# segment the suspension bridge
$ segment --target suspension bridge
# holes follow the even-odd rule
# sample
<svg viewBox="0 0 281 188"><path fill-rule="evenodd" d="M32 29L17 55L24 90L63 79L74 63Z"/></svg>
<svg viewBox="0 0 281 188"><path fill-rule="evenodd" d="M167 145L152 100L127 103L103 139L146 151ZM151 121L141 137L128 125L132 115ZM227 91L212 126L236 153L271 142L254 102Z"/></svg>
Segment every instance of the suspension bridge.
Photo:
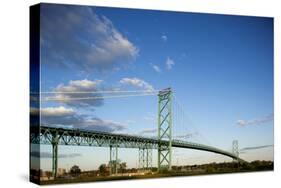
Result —
<svg viewBox="0 0 281 188"><path fill-rule="evenodd" d="M109 133L108 132L92 131L80 129L76 129L62 128L54 126L40 126L38 132L38 128L31 128L30 140L32 144L43 144L52 145L52 173L55 178L57 176L58 160L58 145L80 146L99 147L108 147L110 152L109 161L112 166L110 167L111 174L117 173L116 164L113 168L113 161L117 161L118 157L118 148L137 148L139 151L139 166L146 168L152 167L152 150L157 150L158 155L157 158L157 166L159 172L165 169L167 170L171 170L173 155L173 148L180 148L198 150L220 154L231 158L235 161L240 163L247 162L239 157L238 141L234 140L232 144L232 152L217 148L209 145L192 142L181 139L173 139L173 111L172 104L173 94L171 88L166 89L157 91L158 101L157 130L157 136L153 137L138 136L134 135ZM42 99L46 101L67 100L95 100L107 98L103 96L91 96L89 97L75 97L64 99L65 98L49 97ZM155 95L155 91L151 91L135 95L137 94L127 94L116 96L108 96L108 98L114 98L136 96L144 96Z"/></svg>

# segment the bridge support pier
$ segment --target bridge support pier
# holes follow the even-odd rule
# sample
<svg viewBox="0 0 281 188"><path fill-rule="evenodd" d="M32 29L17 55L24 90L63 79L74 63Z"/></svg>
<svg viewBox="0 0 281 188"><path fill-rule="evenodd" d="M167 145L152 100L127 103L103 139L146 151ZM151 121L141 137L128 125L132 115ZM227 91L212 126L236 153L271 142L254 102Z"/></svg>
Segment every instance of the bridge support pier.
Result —
<svg viewBox="0 0 281 188"><path fill-rule="evenodd" d="M141 170L145 170L145 169L147 170L151 168L152 168L152 149L150 148L139 148L139 167Z"/></svg>
<svg viewBox="0 0 281 188"><path fill-rule="evenodd" d="M172 92L170 88L162 90L161 90L158 95L158 141L167 141L169 145L163 145L159 144L158 151L158 172L160 171L167 170L171 170L172 156Z"/></svg>
<svg viewBox="0 0 281 188"><path fill-rule="evenodd" d="M56 133L52 135L52 175L55 179L57 176L58 160L58 134Z"/></svg>
<svg viewBox="0 0 281 188"><path fill-rule="evenodd" d="M110 175L115 174L117 174L118 158L118 146L116 146L113 148L112 148L113 146L110 146L110 159L109 163L110 167Z"/></svg>
<svg viewBox="0 0 281 188"><path fill-rule="evenodd" d="M235 156L239 157L239 151L238 140L233 140L232 145L232 152ZM237 159L233 159L233 162L238 162L238 160Z"/></svg>

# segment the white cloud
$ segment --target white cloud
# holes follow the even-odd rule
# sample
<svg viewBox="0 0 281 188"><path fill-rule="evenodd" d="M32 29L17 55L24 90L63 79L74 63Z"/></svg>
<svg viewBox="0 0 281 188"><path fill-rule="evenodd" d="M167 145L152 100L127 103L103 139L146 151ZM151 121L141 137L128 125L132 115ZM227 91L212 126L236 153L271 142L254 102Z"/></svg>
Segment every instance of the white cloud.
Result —
<svg viewBox="0 0 281 188"><path fill-rule="evenodd" d="M267 123L273 121L274 116L272 115L274 114L270 114L268 115L260 118L249 120L237 120L237 122L236 123L241 126L254 125L259 125Z"/></svg>
<svg viewBox="0 0 281 188"><path fill-rule="evenodd" d="M165 43L168 39L168 37L166 35L162 35L161 38Z"/></svg>
<svg viewBox="0 0 281 188"><path fill-rule="evenodd" d="M71 106L80 107L90 107L99 106L103 104L103 102L102 95L98 93L82 93L85 92L94 92L98 91L98 87L100 86L103 81L101 80L91 80L86 79L82 80L72 80L67 84L59 84L53 91L57 92L52 98L60 102ZM81 98L85 97L99 97L99 99L83 100L72 100L70 99L77 98Z"/></svg>
<svg viewBox="0 0 281 188"><path fill-rule="evenodd" d="M51 107L41 108L41 115L44 116L56 116L54 117L65 116L74 115L75 113L73 109L71 108L66 108L62 106L58 106L60 107ZM33 115L39 115L40 112L39 108L37 108L31 107L30 110L30 114Z"/></svg>
<svg viewBox="0 0 281 188"><path fill-rule="evenodd" d="M55 91L60 92L72 92L95 91L97 87L98 86L104 81L102 80L91 80L85 79L83 80L70 80L68 84L69 85L60 84L56 87Z"/></svg>
<svg viewBox="0 0 281 188"><path fill-rule="evenodd" d="M55 67L68 67L86 71L95 70L113 70L118 65L127 63L136 58L138 54L138 48L122 34L117 29L107 17L97 15L92 8L83 6L55 5L47 5L43 5L41 11L41 29L42 62Z"/></svg>
<svg viewBox="0 0 281 188"><path fill-rule="evenodd" d="M137 78L133 77L135 78L124 78L119 81L122 84L131 86L139 88L150 91L154 90L153 86L148 83L145 81L141 79Z"/></svg>
<svg viewBox="0 0 281 188"><path fill-rule="evenodd" d="M103 82L103 80L95 80L93 81L85 79L83 80L73 80L75 81L71 80L69 84L69 85L73 87L72 89L76 89L78 87L86 89L91 89L95 88Z"/></svg>
<svg viewBox="0 0 281 188"><path fill-rule="evenodd" d="M145 115L143 119L147 121L154 122L158 121L157 120L157 115L152 113L147 113L149 114Z"/></svg>
<svg viewBox="0 0 281 188"><path fill-rule="evenodd" d="M41 115L48 116L63 116L74 115L75 112L74 111L72 108L66 108L62 106L58 106L60 107L50 107L42 108L41 111Z"/></svg>
<svg viewBox="0 0 281 188"><path fill-rule="evenodd" d="M162 72L159 66L152 64L150 64L153 69L157 72L159 73Z"/></svg>
<svg viewBox="0 0 281 188"><path fill-rule="evenodd" d="M172 68L175 64L174 60L173 60L169 57L168 57L165 64L166 64L166 67L168 70L172 69Z"/></svg>

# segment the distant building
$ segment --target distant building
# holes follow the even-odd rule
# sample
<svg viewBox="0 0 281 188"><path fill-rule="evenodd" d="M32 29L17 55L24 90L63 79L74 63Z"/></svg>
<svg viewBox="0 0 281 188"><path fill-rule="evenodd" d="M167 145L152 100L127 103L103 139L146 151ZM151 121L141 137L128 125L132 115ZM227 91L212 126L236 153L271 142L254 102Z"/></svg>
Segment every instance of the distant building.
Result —
<svg viewBox="0 0 281 188"><path fill-rule="evenodd" d="M57 175L60 176L64 176L66 173L66 169L62 168L58 168Z"/></svg>

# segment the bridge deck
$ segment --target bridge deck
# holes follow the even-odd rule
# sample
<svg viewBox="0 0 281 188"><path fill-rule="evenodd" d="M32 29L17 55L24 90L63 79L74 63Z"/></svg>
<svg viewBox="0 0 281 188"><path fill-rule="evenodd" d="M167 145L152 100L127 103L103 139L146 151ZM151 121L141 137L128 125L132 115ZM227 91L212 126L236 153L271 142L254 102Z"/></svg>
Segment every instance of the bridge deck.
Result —
<svg viewBox="0 0 281 188"><path fill-rule="evenodd" d="M54 141L61 145L89 146L103 147L116 146L123 148L145 148L158 149L159 145L169 145L168 141L162 140L160 141L156 138L148 138L135 135L120 134L116 134L104 132L84 130L81 130L52 127L40 126L40 134L36 133L31 133L31 143L36 144L52 144ZM192 149L206 151L215 153L227 156L237 160L241 162L246 162L234 154L230 152L222 150L218 148L201 144L190 142L178 140L172 140L172 147Z"/></svg>

